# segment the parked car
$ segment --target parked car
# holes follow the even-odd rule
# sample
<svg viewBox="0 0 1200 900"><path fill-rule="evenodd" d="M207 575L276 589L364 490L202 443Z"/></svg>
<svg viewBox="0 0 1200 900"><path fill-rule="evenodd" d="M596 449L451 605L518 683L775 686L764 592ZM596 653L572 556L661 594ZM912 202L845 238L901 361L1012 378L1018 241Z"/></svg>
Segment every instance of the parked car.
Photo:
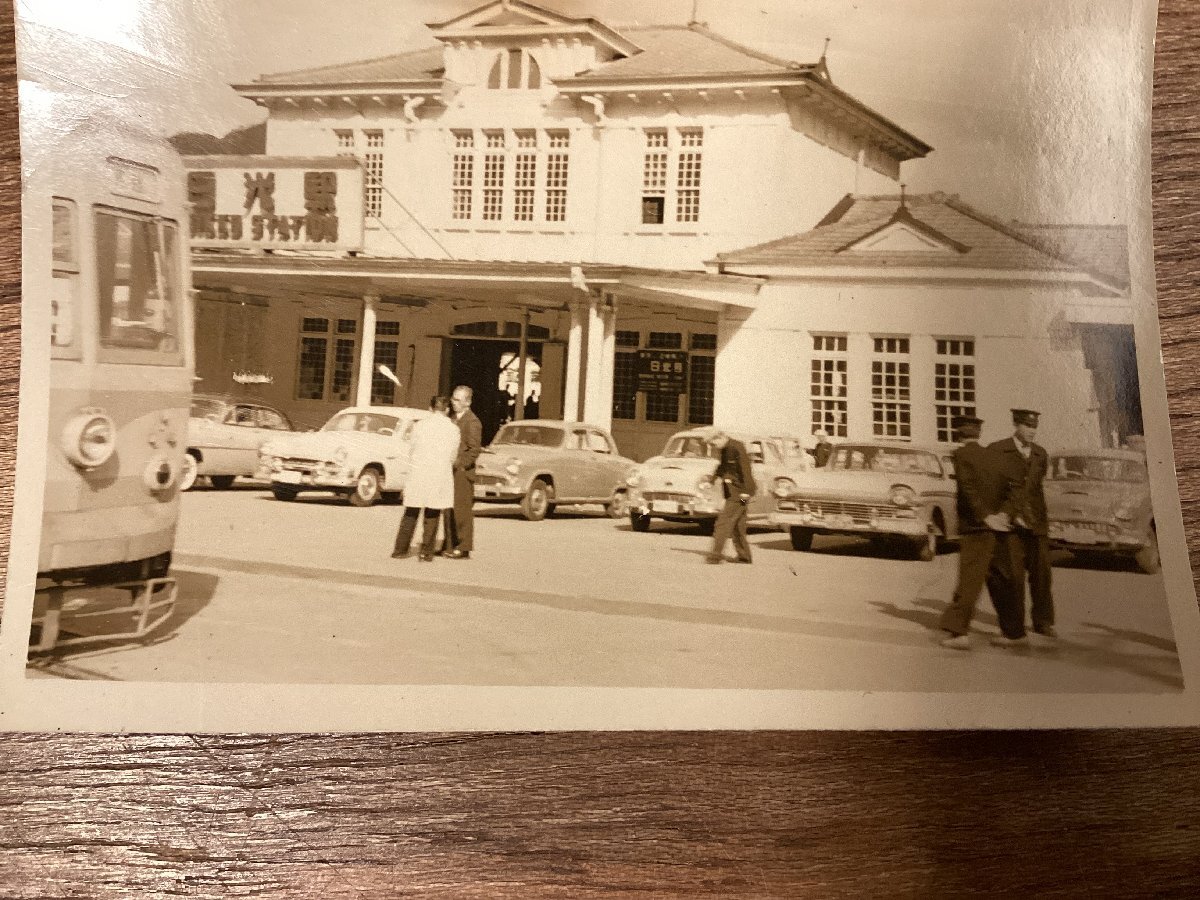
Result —
<svg viewBox="0 0 1200 900"><path fill-rule="evenodd" d="M1143 453L1131 450L1109 450L1081 449L1057 451L1051 455L1046 479L1044 483L1051 546L1081 555L1095 554L1130 558L1143 573L1154 573L1161 570L1147 469Z"/></svg>
<svg viewBox="0 0 1200 900"><path fill-rule="evenodd" d="M715 429L704 427L676 433L667 441L662 453L645 461L628 478L628 501L631 526L635 532L649 531L653 519L696 524L707 533L711 532L724 501L722 486L710 484L707 479L713 474L719 461L719 454L708 441ZM742 442L747 448L758 490L748 504L749 522L765 522L771 511L773 498L770 493L774 480L779 477L802 478L800 464L789 465L778 440L769 436L730 431L730 436Z"/></svg>
<svg viewBox="0 0 1200 900"><path fill-rule="evenodd" d="M474 494L476 501L488 503L518 503L525 518L531 521L540 521L561 505L596 503L605 504L609 515L615 518L624 517L626 510L626 478L636 466L635 462L620 455L610 432L595 426L551 420L525 420L504 425L478 458Z"/></svg>
<svg viewBox="0 0 1200 900"><path fill-rule="evenodd" d="M777 479L773 486L775 501L770 522L789 531L794 550L809 550L815 534L843 534L864 536L878 543L903 542L919 560L933 560L940 542L957 537L956 489L951 455L941 448L885 442L861 442L836 445L825 467L814 468L802 484L787 478Z"/></svg>
<svg viewBox="0 0 1200 900"><path fill-rule="evenodd" d="M270 480L272 492L277 500L292 501L303 491L327 491L342 495L354 506L369 507L386 495L400 496L408 471L408 445L413 424L431 413L416 408L379 406L375 407L350 407L335 414L318 432L292 434L269 442L260 450L260 474Z"/></svg>
<svg viewBox="0 0 1200 900"><path fill-rule="evenodd" d="M248 399L197 393L193 397L188 427L188 446L180 481L181 490L189 490L201 476L207 476L213 488L229 489L236 476L253 476L258 466L260 448L267 441L283 432L290 432L294 429L286 415L276 409Z"/></svg>

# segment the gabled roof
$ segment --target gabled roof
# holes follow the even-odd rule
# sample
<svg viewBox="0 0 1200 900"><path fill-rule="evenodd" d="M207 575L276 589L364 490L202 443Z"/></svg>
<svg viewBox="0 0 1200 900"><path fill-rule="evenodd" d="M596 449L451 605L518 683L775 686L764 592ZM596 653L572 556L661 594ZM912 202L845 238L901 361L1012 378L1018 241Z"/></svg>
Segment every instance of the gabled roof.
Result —
<svg viewBox="0 0 1200 900"><path fill-rule="evenodd" d="M262 75L256 80L254 84L306 85L422 81L441 79L443 68L443 50L439 45L361 61Z"/></svg>
<svg viewBox="0 0 1200 900"><path fill-rule="evenodd" d="M897 195L845 197L812 230L717 256L722 271L743 268L939 268L1091 274L1107 286L1123 289L1128 283L1127 268L1112 261L1125 258L1113 254L1103 268L1085 256L1084 249L1112 248L1124 240L1124 228L1095 230L1085 226L1062 226L1048 238L1043 236L1046 226L1012 226L988 216L954 196L937 193L903 197ZM926 251L875 251L855 247L865 238L900 220L917 223L927 232L953 243L958 252ZM1068 238L1083 234L1092 238L1066 250Z"/></svg>

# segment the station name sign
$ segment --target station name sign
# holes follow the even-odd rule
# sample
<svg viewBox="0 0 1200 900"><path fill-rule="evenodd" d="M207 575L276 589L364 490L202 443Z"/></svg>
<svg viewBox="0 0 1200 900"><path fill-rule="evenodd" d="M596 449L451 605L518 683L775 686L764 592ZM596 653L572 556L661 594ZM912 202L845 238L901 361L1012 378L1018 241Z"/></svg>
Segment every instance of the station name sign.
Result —
<svg viewBox="0 0 1200 900"><path fill-rule="evenodd" d="M346 251L363 249L363 174L357 160L348 157L186 156L188 201L191 205L190 234L192 247L243 249L282 249Z"/></svg>
<svg viewBox="0 0 1200 900"><path fill-rule="evenodd" d="M637 362L637 390L652 394L665 395L687 393L687 366L688 354L684 351L660 350L639 350Z"/></svg>

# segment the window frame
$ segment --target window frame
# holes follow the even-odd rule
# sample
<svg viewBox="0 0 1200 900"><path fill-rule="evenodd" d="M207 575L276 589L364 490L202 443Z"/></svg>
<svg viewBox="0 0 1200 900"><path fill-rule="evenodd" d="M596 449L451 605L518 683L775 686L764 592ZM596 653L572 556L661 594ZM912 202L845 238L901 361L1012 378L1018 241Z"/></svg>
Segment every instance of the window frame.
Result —
<svg viewBox="0 0 1200 900"><path fill-rule="evenodd" d="M83 354L82 317L82 237L80 229L82 223L77 202L69 197L52 196L51 211L51 291L56 292L53 281L61 279L67 281L70 298L70 312L66 320L71 336L70 342L59 344L54 342L55 318L51 309L50 336L51 359L81 359ZM70 258L61 261L55 258L57 223L55 217L55 209L66 209L68 216Z"/></svg>
<svg viewBox="0 0 1200 900"><path fill-rule="evenodd" d="M293 395L295 400L302 402L336 402L346 404L350 403L356 388L358 353L360 346L360 323L358 319L333 315L300 315L298 332L296 366ZM322 340L324 348L323 372L320 397L301 396L301 365L305 340ZM349 366L344 371L339 368L339 349L349 343ZM305 329L305 322L322 320L327 323L324 331ZM344 397L336 392L337 378L344 374L345 380Z"/></svg>
<svg viewBox="0 0 1200 900"><path fill-rule="evenodd" d="M705 126L653 126L642 129L642 145L638 218L640 228L660 229L684 227L699 230L704 223L704 180ZM647 216L652 209L656 209L656 215Z"/></svg>

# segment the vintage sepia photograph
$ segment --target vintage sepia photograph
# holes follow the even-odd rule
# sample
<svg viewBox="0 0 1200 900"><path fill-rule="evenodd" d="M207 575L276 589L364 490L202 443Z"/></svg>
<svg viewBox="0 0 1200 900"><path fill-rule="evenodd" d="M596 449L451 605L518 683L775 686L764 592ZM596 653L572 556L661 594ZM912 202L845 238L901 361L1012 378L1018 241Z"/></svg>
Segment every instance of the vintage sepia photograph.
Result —
<svg viewBox="0 0 1200 900"><path fill-rule="evenodd" d="M760 0L419 0L112 2L92 9L28 0L17 4L23 179L22 376L17 498L2 628L10 722L106 723L115 728L683 727L946 727L1194 722L1198 623L1174 477L1154 301L1147 174L1152 1Z"/></svg>

